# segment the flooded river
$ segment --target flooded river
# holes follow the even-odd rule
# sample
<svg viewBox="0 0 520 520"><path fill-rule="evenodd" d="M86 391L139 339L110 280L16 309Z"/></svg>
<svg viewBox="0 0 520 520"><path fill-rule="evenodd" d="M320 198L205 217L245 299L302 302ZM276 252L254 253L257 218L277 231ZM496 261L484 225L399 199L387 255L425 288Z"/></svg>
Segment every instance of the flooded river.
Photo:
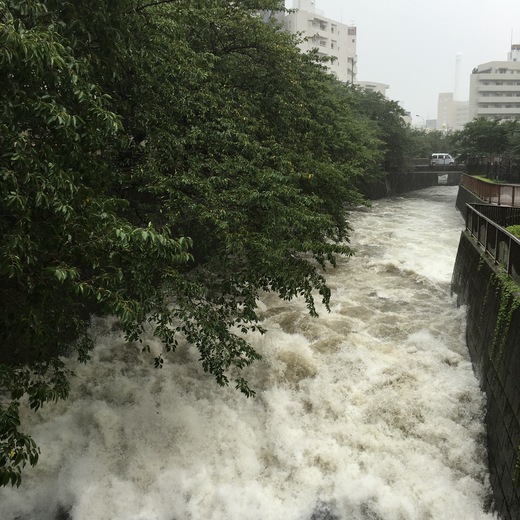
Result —
<svg viewBox="0 0 520 520"><path fill-rule="evenodd" d="M486 462L483 395L474 376L465 343L465 309L458 309L450 292L450 281L463 220L454 207L457 188L441 186L375 202L372 208L352 212L349 219L354 229L350 240L356 256L344 260L328 275L332 294L332 312L320 311L320 318L309 318L303 301L284 302L269 293L260 301L260 314L268 333L250 338L264 358L243 372L258 396L247 399L232 387L220 388L199 366L197 353L183 346L161 371L133 345L126 346L107 320L95 322L98 339L91 364L76 367L69 401L47 406L38 414L27 413L27 426L43 451L39 465L27 471L22 487L0 489L0 518L10 520L481 520L494 518L486 512L490 495Z"/></svg>

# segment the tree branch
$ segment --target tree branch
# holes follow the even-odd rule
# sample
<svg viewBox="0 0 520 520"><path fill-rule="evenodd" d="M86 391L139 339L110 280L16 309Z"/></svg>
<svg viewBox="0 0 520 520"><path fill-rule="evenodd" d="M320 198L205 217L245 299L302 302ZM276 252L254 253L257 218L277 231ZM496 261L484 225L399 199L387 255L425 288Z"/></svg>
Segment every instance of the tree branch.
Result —
<svg viewBox="0 0 520 520"><path fill-rule="evenodd" d="M167 3L173 3L177 0L156 0L158 1L148 3L138 7L136 7L135 11L138 12L147 8Z"/></svg>

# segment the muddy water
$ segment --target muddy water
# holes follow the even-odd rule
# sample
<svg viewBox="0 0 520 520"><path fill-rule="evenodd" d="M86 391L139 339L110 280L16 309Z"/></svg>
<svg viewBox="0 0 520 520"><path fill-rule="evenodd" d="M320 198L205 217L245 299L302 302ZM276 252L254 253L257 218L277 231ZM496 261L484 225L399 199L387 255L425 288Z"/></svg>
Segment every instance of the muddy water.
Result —
<svg viewBox="0 0 520 520"><path fill-rule="evenodd" d="M456 309L449 287L462 221L454 206L457 187L436 187L394 199L378 201L369 209L351 213L353 258L340 261L337 269L328 275L333 294L331 313L322 310L317 320L309 317L302 302L282 302L272 295L264 295L259 307L268 333L250 339L264 358L244 373L258 394L248 400L232 388L219 388L210 377L201 372L196 353L184 346L161 370L155 370L136 345L125 345L107 320L94 323L98 337L93 363L77 367L69 401L46 407L38 414L26 414L30 429L43 450L40 464L28 471L22 488L0 490L0 515L1 519L146 520L477 520L494 518L486 510L490 494L485 459L484 400L473 374L464 339L464 309Z"/></svg>

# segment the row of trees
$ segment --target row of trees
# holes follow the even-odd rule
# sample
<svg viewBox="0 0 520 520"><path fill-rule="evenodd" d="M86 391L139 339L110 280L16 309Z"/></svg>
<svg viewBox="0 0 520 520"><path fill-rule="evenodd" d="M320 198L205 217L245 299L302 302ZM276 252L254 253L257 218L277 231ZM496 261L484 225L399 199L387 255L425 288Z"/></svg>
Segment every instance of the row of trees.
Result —
<svg viewBox="0 0 520 520"><path fill-rule="evenodd" d="M415 141L417 143L424 142L435 143L441 145L434 148L438 151L448 151L456 158L457 162L465 164L467 173L474 175L483 175L504 181L515 182L520 181L520 120L488 120L480 117L465 124L463 129L454 132L446 133L435 132L431 133L424 133L423 138Z"/></svg>
<svg viewBox="0 0 520 520"><path fill-rule="evenodd" d="M460 162L465 162L470 158L490 156L497 156L520 157L520 120L488 120L480 117L465 124L463 129L452 132L447 132L436 130L427 131L411 128L407 130L408 137L406 151L406 157L425 158L436 152L450 152Z"/></svg>
<svg viewBox="0 0 520 520"><path fill-rule="evenodd" d="M465 125L463 130L454 132L450 137L451 150L463 161L470 157L487 156L498 156L502 155L513 156L520 156L520 120L487 120L482 118L473 120Z"/></svg>
<svg viewBox="0 0 520 520"><path fill-rule="evenodd" d="M237 388L248 396L254 393L238 370L259 358L243 336L249 330L261 329L255 312L259 291L274 291L284 298L303 297L314 316L316 293L327 306L331 295L322 272L341 254L350 254L345 206L363 203L362 188L387 170L404 168L412 136L400 116L404 113L397 103L338 83L327 72L316 55L299 53L294 40L266 14L280 8L279 0L199 0L195 1L97 0L0 0L0 445L0 484L20 484L23 465L37 463L39 449L21 427L18 409L23 398L34 409L67 396L69 375L62 358L74 355L86 362L93 344L88 327L92 314L117 316L129 341L141 341L146 325L164 343L164 353L154 360L157 367L182 337L199 349L202 367L224 385L233 377Z"/></svg>

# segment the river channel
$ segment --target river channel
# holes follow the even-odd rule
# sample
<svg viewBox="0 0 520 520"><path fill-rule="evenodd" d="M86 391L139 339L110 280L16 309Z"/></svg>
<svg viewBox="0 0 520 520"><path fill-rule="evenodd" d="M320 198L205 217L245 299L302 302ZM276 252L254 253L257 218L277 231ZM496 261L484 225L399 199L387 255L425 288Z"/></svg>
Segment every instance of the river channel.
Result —
<svg viewBox="0 0 520 520"><path fill-rule="evenodd" d="M184 347L159 371L136 345L126 345L107 320L96 322L97 344L91 363L76 367L69 401L45 406L39 413L26 413L26 424L43 451L38 466L27 471L22 487L0 489L0 519L12 520L491 520L489 479L486 461L484 414L485 401L474 375L465 342L465 309L457 308L449 286L463 220L454 207L458 187L439 186L382 201L350 213L352 258L344 259L327 275L332 292L331 313L321 309L319 318L309 318L303 301L283 302L271 294L263 295L259 310L268 333L250 339L263 358L243 373L258 394L249 400L231 387L221 388L201 370L196 352Z"/></svg>

